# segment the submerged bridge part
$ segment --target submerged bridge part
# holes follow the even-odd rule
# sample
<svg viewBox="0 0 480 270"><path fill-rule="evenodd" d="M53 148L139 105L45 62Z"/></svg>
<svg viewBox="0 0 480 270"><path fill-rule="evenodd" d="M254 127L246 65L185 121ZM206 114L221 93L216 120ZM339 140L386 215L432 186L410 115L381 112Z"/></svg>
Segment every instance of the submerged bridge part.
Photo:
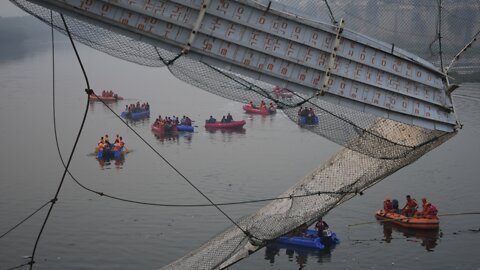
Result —
<svg viewBox="0 0 480 270"><path fill-rule="evenodd" d="M252 215L237 221L241 228L233 227L215 237L203 246L169 265L164 269L222 269L249 255L270 241L296 228L305 222L310 224L320 216L403 167L408 165L456 134L458 125L451 97L452 86L442 63L442 54L432 63L402 49L393 43L385 43L348 29L350 20L354 20L353 29L372 29L370 21L360 25L354 15L333 23L328 22L335 12L347 8L341 3L332 5L334 13L318 12L321 18L308 16L308 12L296 14L300 10L307 10L310 4L323 1L301 1L235 0L9 0L18 6L61 32L66 32L60 13L65 16L66 23L75 40L119 58L146 66L165 67L177 78L214 94L240 102L274 102L294 123L299 123L299 108L312 108L319 119L319 124L302 126L345 147L281 196L313 195L279 200L271 203ZM351 0L364 16L372 6L387 9L383 16L369 17L379 22L390 17L390 1L370 1L365 6ZM415 0L400 0L403 4L394 3L394 8L409 11L417 18L423 7ZM442 49L469 48L462 45L441 43L442 37L434 32L430 48ZM441 12L429 8L437 16L432 20L423 19L423 25L411 27L427 29L427 21L433 22L432 29L442 30ZM454 15L456 2L431 0L431 4ZM286 89L293 95L287 97L277 95L271 90L275 86ZM479 32L464 33L467 41L475 40ZM418 42L402 39L405 45ZM473 5L479 5L478 1L468 0ZM336 12L345 15L349 12Z"/></svg>

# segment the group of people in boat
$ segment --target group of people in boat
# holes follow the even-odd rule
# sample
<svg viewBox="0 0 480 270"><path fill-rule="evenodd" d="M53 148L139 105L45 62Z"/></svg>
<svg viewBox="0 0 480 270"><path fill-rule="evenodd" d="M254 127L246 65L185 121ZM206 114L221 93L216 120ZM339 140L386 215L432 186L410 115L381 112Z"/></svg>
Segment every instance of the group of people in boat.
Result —
<svg viewBox="0 0 480 270"><path fill-rule="evenodd" d="M179 118L174 115L172 117L166 116L163 119L161 115L159 115L156 119L153 125L154 126L159 128L163 128L165 132L174 131L175 127L179 125L192 126L192 120L187 116L183 115L183 116L179 121Z"/></svg>
<svg viewBox="0 0 480 270"><path fill-rule="evenodd" d="M118 96L119 95L115 93L111 90L102 90L101 96L104 97L112 97L117 98Z"/></svg>
<svg viewBox="0 0 480 270"><path fill-rule="evenodd" d="M133 103L129 105L126 105L125 110L127 112L134 113L146 111L149 111L150 109L149 103L147 102L140 104L140 103L138 100L137 103Z"/></svg>
<svg viewBox="0 0 480 270"><path fill-rule="evenodd" d="M224 115L223 115L221 120L219 121L222 123L229 123L233 121L233 117L229 112L226 116ZM206 123L215 123L217 122L216 118L215 118L211 115L206 121Z"/></svg>
<svg viewBox="0 0 480 270"><path fill-rule="evenodd" d="M301 106L298 111L298 115L299 119L302 117L306 118L305 119L305 124L315 124L316 115L314 110L310 107L311 108L303 107Z"/></svg>
<svg viewBox="0 0 480 270"><path fill-rule="evenodd" d="M272 102L270 102L268 108L267 106L265 102L266 101L261 100L260 105L259 107L256 107L253 102L254 101L251 101L247 104L251 105L249 106L255 109L266 110L267 110L272 113L275 112L276 112L276 108Z"/></svg>
<svg viewBox="0 0 480 270"><path fill-rule="evenodd" d="M110 142L108 134L106 134L100 138L100 140L97 145L98 147L98 151L118 151L123 147L125 146L125 142L122 137L117 134L115 138L114 144Z"/></svg>
<svg viewBox="0 0 480 270"><path fill-rule="evenodd" d="M427 200L427 198L422 198L422 209L420 212L418 209L418 204L416 200L409 195L406 195L406 201L405 206L401 209L399 209L398 200L394 199L386 198L384 202L384 211L387 213L395 213L403 215L407 217L420 217L432 219L437 219L438 210L432 203Z"/></svg>

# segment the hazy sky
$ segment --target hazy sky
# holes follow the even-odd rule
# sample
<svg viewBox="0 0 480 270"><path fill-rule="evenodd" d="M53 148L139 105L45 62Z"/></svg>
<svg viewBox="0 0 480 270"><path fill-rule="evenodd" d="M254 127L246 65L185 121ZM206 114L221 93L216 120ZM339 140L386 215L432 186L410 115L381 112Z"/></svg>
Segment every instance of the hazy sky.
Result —
<svg viewBox="0 0 480 270"><path fill-rule="evenodd" d="M0 17L8 17L23 16L28 15L28 14L13 4L8 0L0 0Z"/></svg>

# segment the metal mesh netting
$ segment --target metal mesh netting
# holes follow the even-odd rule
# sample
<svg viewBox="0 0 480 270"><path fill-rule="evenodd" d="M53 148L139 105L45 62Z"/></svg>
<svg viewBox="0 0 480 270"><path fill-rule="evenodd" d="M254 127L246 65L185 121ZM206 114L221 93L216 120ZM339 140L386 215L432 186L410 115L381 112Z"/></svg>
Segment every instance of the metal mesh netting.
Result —
<svg viewBox="0 0 480 270"><path fill-rule="evenodd" d="M252 215L237 222L243 230L233 227L220 234L205 245L165 268L172 269L208 269L223 268L263 246L266 242L294 229L305 222L310 224L331 209L401 168L411 163L455 134L421 128L381 118L346 107L326 102L320 97L308 96L291 89L293 97L286 99L271 93L272 85L247 76L228 71L176 51L159 48L154 40L141 36L135 39L122 34L121 30L106 27L100 22L83 21L66 16L66 21L73 38L91 47L128 61L149 66L167 66L173 75L181 80L217 95L241 102L253 101L257 103L262 100L274 103L296 124L299 120L299 107L312 107L319 119L319 124L303 126L311 131L346 147L285 193L294 197L273 202ZM478 1L464 1L470 8L466 10L456 5L455 1L416 1L412 0L394 1L382 0L329 2L329 7L322 1L282 1L303 15L318 18L330 18L330 6L334 19L345 18L349 28L414 52L440 66L440 45L437 30L441 30L442 58L448 61L476 35L479 17L474 11L478 10ZM51 13L54 27L65 34L63 22L59 14L25 0L10 0L23 9L50 25ZM478 58L472 57L466 61L461 61L455 64L455 70L477 70ZM474 26L467 30L463 27L456 32L454 28L467 22ZM467 52L466 57L477 50L475 46ZM469 16L459 16L460 12L468 12ZM440 2L443 7L441 13L438 8Z"/></svg>
<svg viewBox="0 0 480 270"><path fill-rule="evenodd" d="M478 35L480 30L480 2L476 0L466 0L462 1L450 0L431 0L427 1L409 0L370 0L366 1L348 0L342 1L278 0L287 5L298 13L303 14L316 20L330 18L329 7L336 21L345 18L347 28L407 50L439 66L447 67L458 52ZM461 74L467 74L477 72L480 65L478 55L480 48L478 44L474 42L474 46L468 49L451 68L450 72Z"/></svg>
<svg viewBox="0 0 480 270"><path fill-rule="evenodd" d="M355 191L362 190L376 183L401 168L413 162L451 137L455 133L451 133L409 152L408 157L392 160L378 159L344 148L283 194L280 196L290 196L313 195L309 196L278 200L264 207L254 214L241 220L239 224L242 228L250 233L256 240L262 242L251 241L238 227L232 227L215 237L201 247L173 263L162 269L222 269L255 251L268 241L281 235L286 231L290 231L305 222L310 225L319 217L326 213L337 205L356 195ZM371 126L371 131L375 130L392 139L402 138L409 143L415 143L417 136L422 137L424 129L396 123L389 120L380 120ZM336 191L336 194L319 193L319 191ZM399 128L396 132L390 132L393 127ZM385 130L385 126L391 127Z"/></svg>

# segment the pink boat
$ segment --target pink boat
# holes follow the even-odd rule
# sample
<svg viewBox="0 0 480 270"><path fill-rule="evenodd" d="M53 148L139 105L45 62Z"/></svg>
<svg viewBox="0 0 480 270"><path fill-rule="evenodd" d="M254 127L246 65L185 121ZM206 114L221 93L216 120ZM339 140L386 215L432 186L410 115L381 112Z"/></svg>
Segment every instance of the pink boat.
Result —
<svg viewBox="0 0 480 270"><path fill-rule="evenodd" d="M245 104L243 107L244 111L248 113L252 113L266 115L273 114L277 111L275 110L277 109L271 110L267 108L262 108L254 107L250 104Z"/></svg>
<svg viewBox="0 0 480 270"><path fill-rule="evenodd" d="M246 123L246 121L244 120L239 120L241 121L237 121L225 122L205 123L205 128L208 129L220 129L224 128L225 129L229 129L242 128Z"/></svg>

